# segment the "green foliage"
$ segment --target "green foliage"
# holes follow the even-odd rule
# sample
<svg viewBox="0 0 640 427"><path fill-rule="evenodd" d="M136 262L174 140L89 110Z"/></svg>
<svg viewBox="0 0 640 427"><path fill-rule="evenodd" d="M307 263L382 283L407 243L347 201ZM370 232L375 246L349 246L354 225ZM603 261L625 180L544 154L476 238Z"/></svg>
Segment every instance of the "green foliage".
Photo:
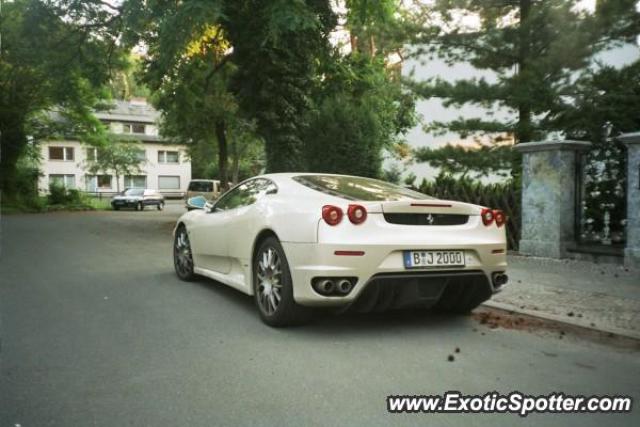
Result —
<svg viewBox="0 0 640 427"><path fill-rule="evenodd" d="M417 176L414 174L416 173L411 172L405 177L403 181L404 185L408 186L409 187L414 187L417 179Z"/></svg>
<svg viewBox="0 0 640 427"><path fill-rule="evenodd" d="M317 74L318 65L329 52L328 35L335 25L335 17L327 0L266 1L238 0L227 3L225 26L234 49L232 59L237 68L233 81L233 91L237 94L241 109L246 116L256 121L258 133L265 141L267 172L304 170L304 137L307 133L309 113L313 105L311 94Z"/></svg>
<svg viewBox="0 0 640 427"><path fill-rule="evenodd" d="M519 155L514 151L510 145L481 145L478 147L471 147L457 146L448 144L442 147L435 149L424 147L415 150L415 160L419 162L427 162L433 167L437 168L447 175L454 175L461 174L463 178L470 175L475 178L486 176L493 173L504 176L510 172L514 167L514 161L518 160Z"/></svg>
<svg viewBox="0 0 640 427"><path fill-rule="evenodd" d="M578 0L516 1L437 0L433 5L424 6L422 18L425 25L416 35L415 43L422 45L417 54L437 55L450 63L466 61L479 69L494 71L498 78L494 81L478 78L449 82L438 78L412 84L418 94L426 98L438 97L443 99L446 106L458 107L469 103L490 109L501 107L517 115L517 120L500 120L489 117L465 119L459 118L450 122L434 122L427 127L428 131L449 130L465 135L504 132L514 133L516 142L526 142L538 137L548 129L545 117L558 106L557 99L569 90L572 84L572 73L586 68L594 54L614 42L632 40L638 33L639 15L632 0L599 0L595 16L576 8ZM465 28L458 18L462 12L479 17L479 28Z"/></svg>
<svg viewBox="0 0 640 427"><path fill-rule="evenodd" d="M626 132L633 132L640 129L640 117L637 112L640 111L640 60L619 70L612 67L601 67L584 73L576 82L570 94L564 99L560 98L547 120L548 126L564 131L569 139L585 139L593 142L593 149L585 156L584 195L581 207L581 239L589 241L600 241L604 235L605 213L609 218L610 235L614 236L614 241L621 239L624 234L624 225L627 214L625 189L626 151L623 145L614 138L607 138L605 128L613 136Z"/></svg>
<svg viewBox="0 0 640 427"><path fill-rule="evenodd" d="M350 31L352 52L369 56L385 58L392 53L400 53L408 37L407 29L407 23L403 18L402 2L398 0L347 0L346 27Z"/></svg>
<svg viewBox="0 0 640 427"><path fill-rule="evenodd" d="M142 39L149 52L144 68L144 80L155 92L154 101L163 112L165 134L192 145L192 156L201 175L217 169L220 180L227 183L229 150L232 158L232 174L236 179L244 161L238 157L247 151L247 145L255 145L264 139L267 155L267 168L272 171L303 169L301 153L302 135L305 128L305 114L310 105L309 93L317 59L325 43L331 12L327 1L216 1L194 0L175 3L129 1L124 4L133 30L127 37L132 43ZM211 157L198 160L193 153L206 153ZM217 149L214 158L209 148L215 145ZM210 165L215 157L218 163L216 167Z"/></svg>
<svg viewBox="0 0 640 427"><path fill-rule="evenodd" d="M225 55L229 45L224 31L221 27L212 25L203 28L176 53L181 58L172 69L159 67L162 56L150 57L147 61L147 74L145 78L149 85L156 91L154 98L157 105L163 112L163 134L192 147L192 151L205 151L207 147L217 147L217 156L202 160L206 162L217 158L219 173L217 177L224 183L228 182L228 137L230 129L241 127L242 120L238 115L238 104L234 95L229 89L229 82L235 68ZM146 41L155 45L165 43L161 34ZM179 9L175 15L181 15ZM197 146L206 147L198 150ZM160 74L159 69L165 70Z"/></svg>
<svg viewBox="0 0 640 427"><path fill-rule="evenodd" d="M375 177L380 177L382 160L381 156L383 149L393 149L395 143L399 142L399 136L409 130L415 123L414 102L412 96L404 91L398 82L390 79L382 61L365 55L353 54L345 58L334 58L323 67L323 79L318 85L314 94L318 107L309 114L309 127L305 140L308 166L311 171L341 173Z"/></svg>
<svg viewBox="0 0 640 427"><path fill-rule="evenodd" d="M376 177L380 176L382 160L380 154L383 147L385 129L373 109L368 106L355 106L353 100L340 96L325 99L311 121L306 145L308 160L309 170L313 172L352 174L360 176Z"/></svg>
<svg viewBox="0 0 640 427"><path fill-rule="evenodd" d="M116 178L117 191L120 192L120 176L133 175L140 173L142 161L140 157L140 153L142 149L141 143L133 141L129 139L123 140L118 140L114 135L106 134L107 142L97 147L97 156L92 160L88 160L84 167L91 174L96 174L100 173L109 174L113 173Z"/></svg>
<svg viewBox="0 0 640 427"><path fill-rule="evenodd" d="M47 198L49 205L75 205L81 203L81 196L79 191L74 189L67 189L62 185L52 183L49 187L49 193Z"/></svg>
<svg viewBox="0 0 640 427"><path fill-rule="evenodd" d="M619 69L608 66L602 66L584 73L575 83L565 97L558 98L545 122L548 127L564 131L570 139L588 140L597 144L602 142L602 129L608 123L611 127L611 132L614 136L619 133L637 131L640 127L640 117L637 113L640 109L640 61L636 61L630 65Z"/></svg>
<svg viewBox="0 0 640 427"><path fill-rule="evenodd" d="M382 180L396 184L400 184L402 176L402 170L396 164L392 164L388 169L383 170L381 177Z"/></svg>
<svg viewBox="0 0 640 427"><path fill-rule="evenodd" d="M517 250L520 237L521 222L521 196L519 183L513 179L505 183L485 185L477 181L465 177L457 178L442 173L432 181L423 180L418 189L421 192L441 199L462 201L496 209L500 209L507 215L507 240L509 249Z"/></svg>
<svg viewBox="0 0 640 427"><path fill-rule="evenodd" d="M31 117L57 104L61 110L72 111L78 119L91 116L90 108L104 94L99 90L108 79L110 67L119 65L120 51L115 48L115 32L119 19L117 8L105 7L104 2L99 0L50 2L34 0L17 0L4 3L0 20L2 31L2 50L0 54L0 129L2 135L1 145L3 160L0 164L0 185L6 196L11 197L16 194L16 165L27 144L28 126Z"/></svg>
<svg viewBox="0 0 640 427"><path fill-rule="evenodd" d="M143 71L142 57L130 53L123 61L122 68L114 72L109 82L108 86L111 98L125 100L129 100L132 98L148 98L152 95L149 89L138 77Z"/></svg>

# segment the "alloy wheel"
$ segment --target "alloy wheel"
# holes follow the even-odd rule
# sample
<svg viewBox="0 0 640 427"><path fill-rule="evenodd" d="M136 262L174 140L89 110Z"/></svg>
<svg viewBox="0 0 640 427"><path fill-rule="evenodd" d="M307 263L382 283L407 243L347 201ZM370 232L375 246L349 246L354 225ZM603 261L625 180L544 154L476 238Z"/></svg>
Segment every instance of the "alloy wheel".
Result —
<svg viewBox="0 0 640 427"><path fill-rule="evenodd" d="M259 256L259 261L257 267L257 276L258 284L257 288L258 296L257 300L261 310L267 315L273 315L277 310L282 300L282 273L283 275L281 260L277 251L271 246L265 248Z"/></svg>
<svg viewBox="0 0 640 427"><path fill-rule="evenodd" d="M189 239L185 228L180 228L177 233L174 245L174 262L177 273L183 278L188 277L193 274L193 262Z"/></svg>

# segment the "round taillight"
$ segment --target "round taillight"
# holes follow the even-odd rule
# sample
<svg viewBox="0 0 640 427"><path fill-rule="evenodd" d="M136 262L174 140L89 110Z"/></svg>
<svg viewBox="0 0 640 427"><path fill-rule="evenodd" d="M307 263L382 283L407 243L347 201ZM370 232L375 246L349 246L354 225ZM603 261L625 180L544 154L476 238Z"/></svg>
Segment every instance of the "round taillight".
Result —
<svg viewBox="0 0 640 427"><path fill-rule="evenodd" d="M506 217L504 213L500 210L494 210L493 213L494 218L497 226L500 227L506 223Z"/></svg>
<svg viewBox="0 0 640 427"><path fill-rule="evenodd" d="M485 208L481 211L482 222L483 221L484 226L488 226L492 224L494 220L494 213L491 209Z"/></svg>
<svg viewBox="0 0 640 427"><path fill-rule="evenodd" d="M347 213L350 221L354 224L361 224L366 220L367 216L367 212L365 208L360 205L349 205Z"/></svg>
<svg viewBox="0 0 640 427"><path fill-rule="evenodd" d="M330 225L334 226L340 223L342 219L343 215L342 210L338 207L331 205L325 205L322 209L322 216L325 222Z"/></svg>

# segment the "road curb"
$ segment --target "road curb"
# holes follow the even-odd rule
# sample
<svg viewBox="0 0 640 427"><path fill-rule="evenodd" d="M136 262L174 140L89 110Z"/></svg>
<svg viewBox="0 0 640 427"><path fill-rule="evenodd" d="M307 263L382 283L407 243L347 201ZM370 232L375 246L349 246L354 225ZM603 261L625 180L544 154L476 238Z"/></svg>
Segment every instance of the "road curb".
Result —
<svg viewBox="0 0 640 427"><path fill-rule="evenodd" d="M482 306L499 310L516 313L548 321L580 328L595 332L607 334L614 336L640 341L640 332L632 331L611 327L597 327L591 326L590 322L577 319L534 310L523 309L518 306L506 303L491 301L486 301Z"/></svg>

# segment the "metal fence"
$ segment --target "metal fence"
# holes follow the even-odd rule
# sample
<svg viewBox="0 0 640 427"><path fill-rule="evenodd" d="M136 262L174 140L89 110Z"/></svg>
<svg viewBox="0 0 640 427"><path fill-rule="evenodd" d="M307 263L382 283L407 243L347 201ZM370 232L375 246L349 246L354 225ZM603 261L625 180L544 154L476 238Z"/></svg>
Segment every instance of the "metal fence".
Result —
<svg viewBox="0 0 640 427"><path fill-rule="evenodd" d="M626 240L626 205L627 197L626 160L627 156L625 146L615 138L607 138L587 152L578 154L576 172L576 222L575 227L578 244L586 245L623 246Z"/></svg>

